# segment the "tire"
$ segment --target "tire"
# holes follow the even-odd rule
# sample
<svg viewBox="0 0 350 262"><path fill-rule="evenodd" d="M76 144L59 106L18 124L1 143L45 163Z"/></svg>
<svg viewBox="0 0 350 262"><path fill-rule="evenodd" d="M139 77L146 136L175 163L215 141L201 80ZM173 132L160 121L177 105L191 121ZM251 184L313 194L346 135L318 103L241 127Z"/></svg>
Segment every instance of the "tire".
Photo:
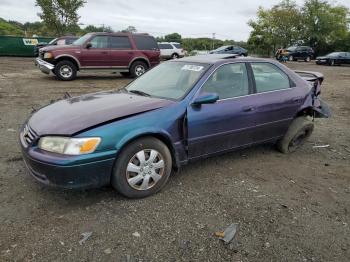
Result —
<svg viewBox="0 0 350 262"><path fill-rule="evenodd" d="M294 57L291 55L288 57L289 61L294 61Z"/></svg>
<svg viewBox="0 0 350 262"><path fill-rule="evenodd" d="M310 62L311 61L311 57L309 56L307 56L305 60L305 62Z"/></svg>
<svg viewBox="0 0 350 262"><path fill-rule="evenodd" d="M131 77L136 78L140 76L145 73L148 69L148 65L145 62L141 61L137 61L133 62L130 68L130 73Z"/></svg>
<svg viewBox="0 0 350 262"><path fill-rule="evenodd" d="M295 118L289 127L286 133L277 143L277 147L279 151L286 154L287 153L291 153L295 151L301 146L305 143L305 142L311 135L313 131L314 127L314 125L312 121L310 121L307 117L301 116L303 117L299 117Z"/></svg>
<svg viewBox="0 0 350 262"><path fill-rule="evenodd" d="M59 80L68 81L74 80L76 78L77 72L77 67L71 62L67 60L64 60L57 63L54 69L54 73Z"/></svg>
<svg viewBox="0 0 350 262"><path fill-rule="evenodd" d="M138 139L132 142L124 148L118 157L114 167L111 182L112 186L121 194L129 198L141 198L149 196L156 193L162 189L166 183L171 173L172 167L172 159L171 154L168 148L164 143L157 139L152 137L147 137ZM148 162L150 159L152 154L156 156L152 162ZM145 161L139 159L138 155L144 156Z"/></svg>
<svg viewBox="0 0 350 262"><path fill-rule="evenodd" d="M171 59L178 59L179 57L180 56L176 53L175 53L171 55Z"/></svg>
<svg viewBox="0 0 350 262"><path fill-rule="evenodd" d="M332 58L329 62L330 67L331 66L334 66L335 64L335 62Z"/></svg>

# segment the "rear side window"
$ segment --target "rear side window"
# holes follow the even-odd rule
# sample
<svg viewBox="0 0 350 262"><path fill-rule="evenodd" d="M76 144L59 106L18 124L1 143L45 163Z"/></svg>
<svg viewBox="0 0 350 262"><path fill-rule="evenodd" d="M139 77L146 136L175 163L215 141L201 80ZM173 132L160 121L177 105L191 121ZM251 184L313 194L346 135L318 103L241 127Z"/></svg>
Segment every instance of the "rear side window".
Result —
<svg viewBox="0 0 350 262"><path fill-rule="evenodd" d="M176 47L174 48L181 49L182 48L181 44L172 44Z"/></svg>
<svg viewBox="0 0 350 262"><path fill-rule="evenodd" d="M154 38L150 36L138 35L134 35L133 37L135 41L137 48L141 50L153 50L158 49L158 45Z"/></svg>
<svg viewBox="0 0 350 262"><path fill-rule="evenodd" d="M173 47L169 44L158 44L159 48L162 49L173 49Z"/></svg>
<svg viewBox="0 0 350 262"><path fill-rule="evenodd" d="M111 36L110 39L110 48L113 49L131 49L131 44L128 37L126 36Z"/></svg>
<svg viewBox="0 0 350 262"><path fill-rule="evenodd" d="M272 64L268 63L253 63L251 64L255 80L257 93L261 93L265 92L278 90L290 88L290 84L289 77L280 69L276 66Z"/></svg>

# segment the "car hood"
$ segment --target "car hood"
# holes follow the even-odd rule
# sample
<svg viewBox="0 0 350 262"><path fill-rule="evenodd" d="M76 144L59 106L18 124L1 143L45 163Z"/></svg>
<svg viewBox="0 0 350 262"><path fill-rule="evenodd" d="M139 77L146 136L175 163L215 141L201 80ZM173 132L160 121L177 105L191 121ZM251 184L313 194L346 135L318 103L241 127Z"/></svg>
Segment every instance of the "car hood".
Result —
<svg viewBox="0 0 350 262"><path fill-rule="evenodd" d="M56 51L72 49L78 49L81 47L77 45L49 45L47 46L46 46L42 48L41 49L41 50L46 52L49 51Z"/></svg>
<svg viewBox="0 0 350 262"><path fill-rule="evenodd" d="M40 136L45 135L72 135L86 129L108 122L149 111L168 106L174 103L173 101L130 94L112 91L110 92L103 92L74 97L58 101L42 108L33 114L28 123L31 128L35 132Z"/></svg>
<svg viewBox="0 0 350 262"><path fill-rule="evenodd" d="M330 57L328 56L319 56L321 57L317 57L316 60L328 59Z"/></svg>

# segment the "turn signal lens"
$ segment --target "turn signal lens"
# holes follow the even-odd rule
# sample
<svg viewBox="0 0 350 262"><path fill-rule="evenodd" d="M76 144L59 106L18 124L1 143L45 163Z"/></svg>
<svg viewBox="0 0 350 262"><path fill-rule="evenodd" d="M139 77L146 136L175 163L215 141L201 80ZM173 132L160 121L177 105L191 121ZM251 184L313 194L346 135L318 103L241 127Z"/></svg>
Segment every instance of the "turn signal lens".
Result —
<svg viewBox="0 0 350 262"><path fill-rule="evenodd" d="M47 59L53 58L53 54L49 52L45 52L47 53L44 53L44 58Z"/></svg>
<svg viewBox="0 0 350 262"><path fill-rule="evenodd" d="M80 148L80 153L88 153L93 152L96 148L100 141L100 138L93 138L89 140L88 140L85 142L83 144Z"/></svg>

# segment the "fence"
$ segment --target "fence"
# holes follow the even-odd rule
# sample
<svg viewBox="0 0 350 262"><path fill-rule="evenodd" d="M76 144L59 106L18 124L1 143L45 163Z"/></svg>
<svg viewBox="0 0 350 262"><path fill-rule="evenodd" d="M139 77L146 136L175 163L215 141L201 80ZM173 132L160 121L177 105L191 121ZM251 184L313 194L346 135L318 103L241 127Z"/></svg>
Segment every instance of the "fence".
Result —
<svg viewBox="0 0 350 262"><path fill-rule="evenodd" d="M0 34L0 56L24 56L33 57L34 55L34 47L39 43L47 43L49 42L54 38L50 37L28 37L6 36L1 36Z"/></svg>

